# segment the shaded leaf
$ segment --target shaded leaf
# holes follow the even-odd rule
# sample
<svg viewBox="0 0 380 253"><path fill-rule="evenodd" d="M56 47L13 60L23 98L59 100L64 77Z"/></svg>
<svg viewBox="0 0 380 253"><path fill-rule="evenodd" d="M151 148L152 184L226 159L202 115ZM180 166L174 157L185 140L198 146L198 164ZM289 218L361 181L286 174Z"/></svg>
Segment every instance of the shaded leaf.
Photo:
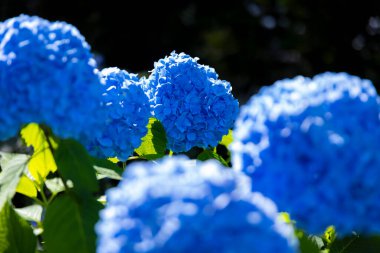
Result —
<svg viewBox="0 0 380 253"><path fill-rule="evenodd" d="M210 150L204 150L203 152L198 155L197 159L201 161L205 161L211 159L215 159L219 161L222 164L227 167L228 167L228 165L226 161L220 156L216 153Z"/></svg>
<svg viewBox="0 0 380 253"><path fill-rule="evenodd" d="M94 167L102 168L111 170L121 175L123 173L123 169L122 169L117 165L118 164L113 162L108 159L104 159L92 158L92 161L94 165Z"/></svg>
<svg viewBox="0 0 380 253"><path fill-rule="evenodd" d="M150 118L149 123L147 127L148 128L148 132L146 136L142 138L142 144L135 151L138 155L146 159L151 160L159 158L164 156L166 151L166 146L167 142L165 130L160 121L154 118Z"/></svg>
<svg viewBox="0 0 380 253"><path fill-rule="evenodd" d="M61 140L57 149L54 154L58 169L65 181L66 180L71 180L74 185L74 191L80 194L90 192L94 192L98 190L98 183L96 177L95 171L93 167L93 162L91 158L83 146L77 142L69 139L70 140Z"/></svg>
<svg viewBox="0 0 380 253"><path fill-rule="evenodd" d="M55 172L57 168L53 155L49 147L49 144L45 135L45 134L38 124L32 122L22 129L20 133L25 142L27 146L33 146L34 151L28 165L28 169L30 173L34 179L38 184L41 184L50 172Z"/></svg>
<svg viewBox="0 0 380 253"><path fill-rule="evenodd" d="M73 253L80 253L95 252L95 245L96 237L94 229L94 226L98 219L98 212L103 206L89 195L85 198L77 198L73 195L66 194L58 197L48 206L43 224L44 228L43 238L45 239L47 252L64 253L68 252Z"/></svg>
<svg viewBox="0 0 380 253"><path fill-rule="evenodd" d="M121 176L123 172L123 169L122 169L115 163L112 161L116 161L118 162L117 158L114 158L117 160L110 160L113 158L105 159L101 159L92 157L92 160L94 165L94 169L95 169L97 173L96 174L98 180L104 178L109 178L119 180L121 180Z"/></svg>
<svg viewBox="0 0 380 253"><path fill-rule="evenodd" d="M379 253L380 251L380 236L369 236L367 237L354 234L352 236L339 239L335 239L330 248L330 253Z"/></svg>
<svg viewBox="0 0 380 253"><path fill-rule="evenodd" d="M310 238L304 233L301 231L299 231L296 233L299 240L300 249L301 253L320 253L320 251L318 245Z"/></svg>
<svg viewBox="0 0 380 253"><path fill-rule="evenodd" d="M9 253L34 253L36 250L37 240L33 233L31 226L16 213L11 206L8 201L2 207L0 214L0 252Z"/></svg>

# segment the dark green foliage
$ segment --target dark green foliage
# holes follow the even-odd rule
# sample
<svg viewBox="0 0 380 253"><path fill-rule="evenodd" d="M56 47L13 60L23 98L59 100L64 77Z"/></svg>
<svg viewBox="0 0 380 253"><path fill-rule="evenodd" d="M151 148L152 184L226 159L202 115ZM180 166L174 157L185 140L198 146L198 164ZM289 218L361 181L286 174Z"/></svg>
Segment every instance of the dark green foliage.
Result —
<svg viewBox="0 0 380 253"><path fill-rule="evenodd" d="M102 205L88 195L86 198L79 198L71 194L64 194L64 195L57 197L47 208L45 219L43 223L44 227L44 232L43 237L46 242L46 248L48 252L63 253L77 253L95 252L95 244L96 238L94 228L95 224L98 219L98 212L102 207Z"/></svg>
<svg viewBox="0 0 380 253"><path fill-rule="evenodd" d="M86 193L96 192L98 189L98 183L96 177L95 171L93 167L93 162L87 152L82 145L77 142L73 140L61 140L57 149L54 154L55 159L59 172L65 180L70 180L73 182L74 186L73 190L80 195Z"/></svg>
<svg viewBox="0 0 380 253"><path fill-rule="evenodd" d="M0 252L5 253L34 253L36 249L37 241L30 226L27 221L23 220L13 209L10 203L6 201L3 206L0 212Z"/></svg>

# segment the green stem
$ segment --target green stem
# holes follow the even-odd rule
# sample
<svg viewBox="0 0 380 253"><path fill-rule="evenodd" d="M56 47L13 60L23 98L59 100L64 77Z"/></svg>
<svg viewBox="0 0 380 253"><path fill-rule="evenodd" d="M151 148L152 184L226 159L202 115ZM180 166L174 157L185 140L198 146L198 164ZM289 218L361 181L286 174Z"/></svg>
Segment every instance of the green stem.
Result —
<svg viewBox="0 0 380 253"><path fill-rule="evenodd" d="M47 203L45 203L39 199L35 197L32 197L33 200L38 204L44 207L47 207Z"/></svg>
<svg viewBox="0 0 380 253"><path fill-rule="evenodd" d="M42 199L45 204L45 206L47 206L49 202L48 201L44 192L43 182L42 184L38 186L38 189L41 195Z"/></svg>

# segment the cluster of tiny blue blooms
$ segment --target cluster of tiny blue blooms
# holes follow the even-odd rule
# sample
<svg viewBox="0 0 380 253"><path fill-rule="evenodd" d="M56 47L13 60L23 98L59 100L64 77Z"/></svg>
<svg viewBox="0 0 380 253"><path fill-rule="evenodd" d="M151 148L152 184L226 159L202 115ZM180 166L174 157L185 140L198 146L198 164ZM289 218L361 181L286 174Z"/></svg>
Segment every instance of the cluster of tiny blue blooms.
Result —
<svg viewBox="0 0 380 253"><path fill-rule="evenodd" d="M126 160L141 143L141 138L147 134L147 126L150 116L150 106L148 97L144 92L140 81L137 75L117 68L106 68L101 71L101 76L105 84L105 92L103 95L103 108L105 111L105 117L98 120L104 124L101 127L101 135L96 138L89 141L86 145L91 154L97 157L105 158L110 157L116 157L120 160Z"/></svg>
<svg viewBox="0 0 380 253"><path fill-rule="evenodd" d="M234 168L245 172L251 176L253 190L262 192L276 203L281 211L288 211L299 227L313 234L322 233L330 225L334 225L339 236L349 235L354 231L364 234L380 233L380 189L378 185L380 181L380 137L379 98L371 82L345 73L333 73L327 72L311 78L297 77L276 82L273 86L264 88L243 107L235 125L232 148L232 159Z"/></svg>
<svg viewBox="0 0 380 253"><path fill-rule="evenodd" d="M279 218L276 206L271 200L258 193L251 192L249 178L238 172L226 169L214 161L203 162L189 160L182 156L173 158L166 158L155 163L133 163L127 168L119 185L107 192L107 206L100 214L100 220L95 227L98 237L97 253L146 252L166 253L175 252L187 252L250 253L297 252L297 243L292 226L283 222Z"/></svg>
<svg viewBox="0 0 380 253"><path fill-rule="evenodd" d="M78 138L92 128L91 135L97 134L95 115L100 104L101 94L101 84L89 46L76 28L64 22L50 22L41 18L22 15L0 23L0 92L2 96L0 104L0 140L4 140L15 135L23 124L33 122L45 124L52 128L53 132L57 135L64 138Z"/></svg>
<svg viewBox="0 0 380 253"><path fill-rule="evenodd" d="M238 102L232 95L230 82L219 80L214 69L197 63L198 58L193 58L183 53L177 54L173 51L170 56L164 58L155 63L155 67L147 80L147 84L145 88L150 98L153 109L154 116L162 123L166 131L169 149L175 152L182 152L187 151L196 146L204 148L216 146L221 139L223 135L227 134L229 129L233 127L233 123L237 116L239 107Z"/></svg>

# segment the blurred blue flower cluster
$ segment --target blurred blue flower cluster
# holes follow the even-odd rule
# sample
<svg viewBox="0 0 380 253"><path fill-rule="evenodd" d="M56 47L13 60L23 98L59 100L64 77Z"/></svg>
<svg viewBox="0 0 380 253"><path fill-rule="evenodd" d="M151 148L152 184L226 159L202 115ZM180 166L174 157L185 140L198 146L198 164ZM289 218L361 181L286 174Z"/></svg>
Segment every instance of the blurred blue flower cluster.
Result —
<svg viewBox="0 0 380 253"><path fill-rule="evenodd" d="M198 58L193 58L183 53L177 54L173 51L171 55L155 63L155 67L147 81L145 89L149 96L153 107L154 116L161 121L166 131L168 142L168 148L175 152L181 152L190 150L194 146L206 148L209 146L216 146L223 136L228 133L229 128L233 127L233 123L238 113L238 102L231 93L231 85L227 81L219 80L217 75L214 69L197 63Z"/></svg>
<svg viewBox="0 0 380 253"><path fill-rule="evenodd" d="M4 140L15 135L23 124L31 122L44 123L51 127L55 134L64 138L77 138L92 128L91 135L95 135L98 131L96 124L96 114L100 105L101 83L96 70L96 64L92 57L89 46L76 28L64 22L50 22L41 18L22 15L0 23L0 93L2 97L0 101L0 140Z"/></svg>
<svg viewBox="0 0 380 253"><path fill-rule="evenodd" d="M161 159L158 163L133 163L127 168L119 185L107 192L107 206L101 213L96 229L98 236L98 253L135 252L222 252L258 252L262 253L285 252L296 252L297 242L291 225L280 222L275 204L270 200L264 197L259 193L251 193L249 178L235 171L224 168L215 161L210 161L205 163L188 160L183 157Z"/></svg>
<svg viewBox="0 0 380 253"><path fill-rule="evenodd" d="M379 98L371 82L345 73L332 73L328 72L316 76L312 79L301 77L279 81L272 86L264 88L243 107L235 125L232 149L233 166L238 170L242 170L251 176L253 190L262 192L276 203L281 211L288 211L296 222L297 226L305 229L310 233L321 233L330 225L334 225L340 236L350 235L353 230L360 233L380 233L380 189L377 185L380 181L380 137Z"/></svg>
<svg viewBox="0 0 380 253"><path fill-rule="evenodd" d="M127 71L116 68L107 68L102 70L100 74L105 84L105 92L103 95L103 107L106 117L97 119L100 122L102 122L101 131L101 135L96 138L89 141L86 145L88 149L94 156L106 158L109 157L116 157L120 160L126 160L141 143L141 138L145 136L147 132L147 125L149 121L150 113L150 106L148 98L144 92L140 81L137 75L129 73Z"/></svg>

